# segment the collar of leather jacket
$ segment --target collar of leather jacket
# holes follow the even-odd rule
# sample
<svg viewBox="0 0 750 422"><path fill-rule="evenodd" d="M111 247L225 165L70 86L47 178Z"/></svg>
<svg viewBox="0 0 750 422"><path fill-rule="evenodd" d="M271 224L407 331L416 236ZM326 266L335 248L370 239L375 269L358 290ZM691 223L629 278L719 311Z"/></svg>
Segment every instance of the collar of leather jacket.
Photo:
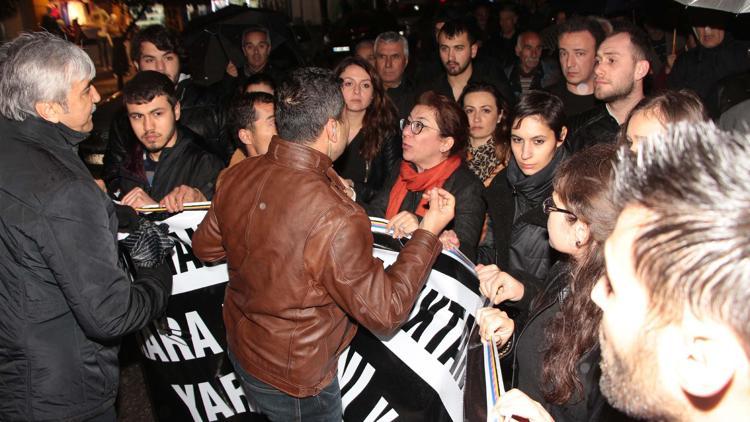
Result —
<svg viewBox="0 0 750 422"><path fill-rule="evenodd" d="M332 160L324 154L308 146L301 144L287 141L277 136L274 136L269 146L266 157L277 162L281 165L296 169L305 170L310 170L322 174L326 174L332 167Z"/></svg>

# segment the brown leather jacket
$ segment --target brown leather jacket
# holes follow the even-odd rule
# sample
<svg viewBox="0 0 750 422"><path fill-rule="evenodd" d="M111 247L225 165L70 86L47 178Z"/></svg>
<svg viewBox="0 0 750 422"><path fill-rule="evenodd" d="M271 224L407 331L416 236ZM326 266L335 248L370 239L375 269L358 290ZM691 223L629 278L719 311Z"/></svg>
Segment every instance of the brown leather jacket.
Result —
<svg viewBox="0 0 750 422"><path fill-rule="evenodd" d="M369 219L361 208L347 197L328 157L312 148L274 138L266 155L247 159L226 171L211 208L192 239L195 255L206 262L227 259L229 276L223 311L229 347L244 369L257 378L292 396L301 397L316 395L331 382L336 373L338 355L348 346L358 326L347 315L376 334L387 334L398 328L407 317L442 247L437 237L425 230L417 230L402 251L395 263L385 270L381 261L372 257L372 238Z"/></svg>

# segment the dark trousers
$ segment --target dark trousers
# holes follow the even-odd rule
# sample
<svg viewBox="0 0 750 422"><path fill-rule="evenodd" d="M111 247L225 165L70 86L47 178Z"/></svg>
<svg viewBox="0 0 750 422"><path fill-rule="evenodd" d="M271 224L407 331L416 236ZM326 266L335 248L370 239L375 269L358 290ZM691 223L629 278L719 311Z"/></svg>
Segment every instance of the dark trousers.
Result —
<svg viewBox="0 0 750 422"><path fill-rule="evenodd" d="M248 402L256 411L264 415L272 422L280 421L299 422L305 421L324 422L342 422L342 410L341 395L337 377L334 377L333 381L316 396L297 398L289 395L264 382L259 380L248 373L236 361L233 355L228 350L228 355L240 380Z"/></svg>

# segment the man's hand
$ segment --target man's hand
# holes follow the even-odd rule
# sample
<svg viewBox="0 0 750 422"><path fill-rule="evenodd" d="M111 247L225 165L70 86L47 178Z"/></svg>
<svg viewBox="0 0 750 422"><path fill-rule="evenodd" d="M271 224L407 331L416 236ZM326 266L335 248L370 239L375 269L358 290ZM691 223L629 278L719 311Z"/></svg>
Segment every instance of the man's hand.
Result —
<svg viewBox="0 0 750 422"><path fill-rule="evenodd" d="M391 219L385 227L389 230L393 230L393 238L401 238L411 234L420 226L416 215L406 211L401 211Z"/></svg>
<svg viewBox="0 0 750 422"><path fill-rule="evenodd" d="M175 188L160 201L160 206L165 207L169 213L175 213L183 211L185 203L206 201L206 199L202 192L196 188L190 187L186 185L182 185Z"/></svg>
<svg viewBox="0 0 750 422"><path fill-rule="evenodd" d="M497 415L500 420L504 417L516 416L530 422L554 422L554 420L544 408L541 404L533 400L520 390L516 389L512 389L501 396L497 404L492 412Z"/></svg>
<svg viewBox="0 0 750 422"><path fill-rule="evenodd" d="M524 288L523 284L507 273L502 271L495 265L484 266L480 264L475 267L480 283L480 292L494 304L498 304L506 300L517 301L522 299L524 294Z"/></svg>
<svg viewBox="0 0 750 422"><path fill-rule="evenodd" d="M451 230L444 230L439 237L439 239L443 245L443 249L446 250L459 249L460 245L460 242L455 231Z"/></svg>
<svg viewBox="0 0 750 422"><path fill-rule="evenodd" d="M230 60L227 65L225 70L227 74L235 78L238 77L238 70L235 64Z"/></svg>
<svg viewBox="0 0 750 422"><path fill-rule="evenodd" d="M477 317L476 321L479 326L479 332L481 339L485 342L495 341L498 347L504 346L513 334L515 327L514 321L508 317L507 313L498 309L490 307L482 308L477 311Z"/></svg>
<svg viewBox="0 0 750 422"><path fill-rule="evenodd" d="M129 206L133 208L138 208L142 207L146 205L153 205L158 203L153 199L140 187L136 187L130 191L122 198L121 203L123 205Z"/></svg>
<svg viewBox="0 0 750 422"><path fill-rule="evenodd" d="M447 191L441 188L433 188L428 191L424 192L423 196L429 201L429 207L419 227L429 231L438 236L442 230L452 221L455 215L455 197Z"/></svg>

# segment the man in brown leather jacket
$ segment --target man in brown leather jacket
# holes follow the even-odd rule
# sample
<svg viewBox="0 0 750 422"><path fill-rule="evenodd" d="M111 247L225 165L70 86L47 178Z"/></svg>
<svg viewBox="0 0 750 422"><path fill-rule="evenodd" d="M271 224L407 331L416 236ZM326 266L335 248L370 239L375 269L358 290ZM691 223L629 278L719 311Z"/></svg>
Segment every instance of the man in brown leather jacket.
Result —
<svg viewBox="0 0 750 422"><path fill-rule="evenodd" d="M381 261L373 257L370 223L365 213L349 196L347 189L331 166L347 146L348 126L341 118L344 103L339 82L329 70L304 68L293 72L277 91L276 119L279 136L273 139L266 155L249 158L226 171L211 208L193 238L194 253L204 261L228 260L229 279L223 310L230 356L250 402L273 422L305 419L342 421L341 397L336 375L337 358L354 336L358 322L376 334L387 334L397 329L407 317L442 247L437 236L454 215L455 198L440 188L429 192L430 208L395 263L385 270Z"/></svg>

